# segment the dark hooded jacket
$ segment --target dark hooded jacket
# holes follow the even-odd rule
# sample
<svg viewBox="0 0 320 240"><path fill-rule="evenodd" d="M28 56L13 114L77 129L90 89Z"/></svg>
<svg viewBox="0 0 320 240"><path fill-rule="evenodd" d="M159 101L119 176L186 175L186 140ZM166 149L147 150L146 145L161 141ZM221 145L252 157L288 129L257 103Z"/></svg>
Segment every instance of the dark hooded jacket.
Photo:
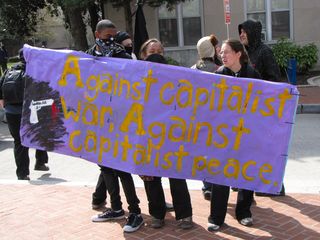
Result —
<svg viewBox="0 0 320 240"><path fill-rule="evenodd" d="M215 73L223 75L225 75L242 78L248 78L261 79L259 72L250 65L246 63L244 65L243 63L240 70L238 73L234 73L232 70L227 67L223 66L219 67L219 68Z"/></svg>
<svg viewBox="0 0 320 240"><path fill-rule="evenodd" d="M277 64L271 48L265 44L261 40L262 26L260 22L255 21L251 20L248 20L238 25L239 36L242 28L246 32L248 39L248 46L245 47L248 53L249 58L252 65L261 75L262 79L271 81L276 82L280 81L280 72L278 64Z"/></svg>

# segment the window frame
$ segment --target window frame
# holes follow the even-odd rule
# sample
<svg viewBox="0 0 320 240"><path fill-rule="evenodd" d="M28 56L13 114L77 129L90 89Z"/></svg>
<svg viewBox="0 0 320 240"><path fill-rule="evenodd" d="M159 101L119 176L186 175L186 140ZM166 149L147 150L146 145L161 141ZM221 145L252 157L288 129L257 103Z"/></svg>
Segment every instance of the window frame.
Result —
<svg viewBox="0 0 320 240"><path fill-rule="evenodd" d="M288 0L289 2L289 8L287 9L282 9L272 10L271 4L271 0L264 0L265 7L265 11L262 11L248 12L247 5L247 0L244 0L244 17L247 21L248 19L248 14L253 13L265 13L266 17L266 38L264 42L273 44L277 42L277 39L273 39L272 32L272 12L278 12L289 11L289 21L290 25L289 30L289 39L293 41L293 2L292 0Z"/></svg>
<svg viewBox="0 0 320 240"><path fill-rule="evenodd" d="M183 18L182 3L178 3L177 5L176 3L176 13L178 37L178 44L177 46L165 47L166 50L178 50L195 49L196 43L193 45L184 45ZM203 35L204 31L204 25L203 6L203 0L199 0L199 14L201 27L200 30L200 39ZM159 20L162 19L166 19L164 18L160 18L159 15L159 10L158 8L156 12L157 18L157 23L158 27L157 36L160 41L160 37Z"/></svg>

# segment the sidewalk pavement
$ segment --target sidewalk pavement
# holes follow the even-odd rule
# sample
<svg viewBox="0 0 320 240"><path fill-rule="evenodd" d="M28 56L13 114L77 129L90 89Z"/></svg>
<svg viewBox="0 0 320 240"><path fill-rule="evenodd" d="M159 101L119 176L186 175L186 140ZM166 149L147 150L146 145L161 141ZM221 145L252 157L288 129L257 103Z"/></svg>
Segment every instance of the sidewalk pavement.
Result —
<svg viewBox="0 0 320 240"><path fill-rule="evenodd" d="M216 233L206 231L210 202L203 199L201 191L190 190L193 208L194 229L188 230L182 230L177 227L177 223L174 218L174 213L167 213L163 229L153 229L149 226L151 219L148 212L146 195L143 188L137 188L137 193L141 202L142 213L145 223L140 230L134 233L125 233L121 230L126 220L120 220L112 222L96 223L91 222L90 217L98 213L91 209L91 194L94 187L76 186L44 185L33 186L33 182L20 181L19 184L11 184L1 185L0 204L0 239L7 240L19 239L23 240L52 239L66 240L117 239L144 239L152 240L157 239L161 240L174 239L194 240L203 239L293 239L316 240L320 239L320 198L318 194L290 194L284 197L255 197L256 203L252 208L254 223L253 227L244 227L237 222L234 217L236 197L236 192L230 194L226 224ZM169 190L165 188L166 199L171 199ZM127 210L127 203L122 206ZM122 199L125 199L122 192Z"/></svg>

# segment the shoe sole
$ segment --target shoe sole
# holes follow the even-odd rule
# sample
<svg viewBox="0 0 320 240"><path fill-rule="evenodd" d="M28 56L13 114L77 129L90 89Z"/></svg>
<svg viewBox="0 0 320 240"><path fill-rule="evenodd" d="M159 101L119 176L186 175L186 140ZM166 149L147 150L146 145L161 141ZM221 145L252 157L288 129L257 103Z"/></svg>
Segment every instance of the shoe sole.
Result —
<svg viewBox="0 0 320 240"><path fill-rule="evenodd" d="M211 232L215 232L219 230L220 228L220 226L218 225L213 226L208 224L209 226L207 228L208 231Z"/></svg>
<svg viewBox="0 0 320 240"><path fill-rule="evenodd" d="M253 221L245 223L245 224L240 221L239 222L240 224L244 226L249 227L253 225Z"/></svg>
<svg viewBox="0 0 320 240"><path fill-rule="evenodd" d="M213 226L209 227L206 229L210 232L215 232L219 230L221 228L219 227L211 227Z"/></svg>
<svg viewBox="0 0 320 240"><path fill-rule="evenodd" d="M155 225L151 224L150 226L151 228L156 229L162 228L165 224L163 221L161 224L153 224Z"/></svg>
<svg viewBox="0 0 320 240"><path fill-rule="evenodd" d="M192 225L184 226L186 225L183 226L181 225L178 227L184 230L187 230L193 228L193 224Z"/></svg>
<svg viewBox="0 0 320 240"><path fill-rule="evenodd" d="M105 222L109 221L116 220L124 219L125 217L125 215L122 216L110 218L100 218L96 217L98 218L93 218L91 219L93 223L94 222Z"/></svg>
<svg viewBox="0 0 320 240"><path fill-rule="evenodd" d="M251 223L244 224L240 222L241 225L244 226L248 227L253 226L253 225L252 221Z"/></svg>
<svg viewBox="0 0 320 240"><path fill-rule="evenodd" d="M141 224L134 228L126 229L124 228L127 226L124 226L123 231L127 233L131 233L136 231L140 229L140 227L144 224L144 220L142 223L141 221Z"/></svg>

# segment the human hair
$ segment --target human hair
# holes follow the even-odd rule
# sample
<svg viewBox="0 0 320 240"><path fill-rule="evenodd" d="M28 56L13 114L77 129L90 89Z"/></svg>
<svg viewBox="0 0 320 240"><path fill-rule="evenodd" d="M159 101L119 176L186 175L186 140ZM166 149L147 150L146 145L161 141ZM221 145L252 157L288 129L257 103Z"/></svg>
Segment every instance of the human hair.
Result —
<svg viewBox="0 0 320 240"><path fill-rule="evenodd" d="M152 38L143 43L140 49L139 54L140 59L144 59L146 56L148 46L152 43L159 43L161 45L162 49L163 50L164 50L162 44L159 40L155 38Z"/></svg>
<svg viewBox="0 0 320 240"><path fill-rule="evenodd" d="M223 65L222 64L222 62L219 56L219 53L217 53L216 46L218 45L219 41L214 34L212 34L209 36L210 38L211 43L214 47L214 53L215 51L214 59L214 63L218 65L219 66Z"/></svg>
<svg viewBox="0 0 320 240"><path fill-rule="evenodd" d="M237 53L240 52L241 54L240 59L240 63L241 65L248 64L249 62L249 58L246 51L244 46L243 45L240 41L241 40L233 39L228 39L224 41L223 40L223 44L225 44L229 45L232 50Z"/></svg>
<svg viewBox="0 0 320 240"><path fill-rule="evenodd" d="M111 21L107 19L102 19L104 20L99 21L96 26L96 30L97 32L101 32L103 29L110 28L116 28L116 27Z"/></svg>
<svg viewBox="0 0 320 240"><path fill-rule="evenodd" d="M215 47L219 42L215 35L213 34L212 34L208 37L210 37L210 41L213 46Z"/></svg>

